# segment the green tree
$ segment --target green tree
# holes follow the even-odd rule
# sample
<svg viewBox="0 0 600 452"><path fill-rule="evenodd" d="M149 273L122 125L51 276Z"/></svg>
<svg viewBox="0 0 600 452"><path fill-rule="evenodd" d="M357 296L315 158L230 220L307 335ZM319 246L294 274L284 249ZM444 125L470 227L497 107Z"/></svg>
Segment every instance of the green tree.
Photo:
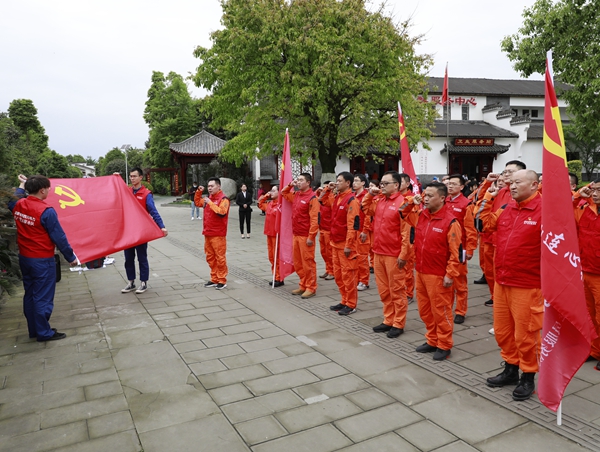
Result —
<svg viewBox="0 0 600 452"><path fill-rule="evenodd" d="M526 77L534 73L545 74L546 51L553 50L553 69L556 80L572 85L572 88L560 94L569 104L568 110L573 119L572 124L565 126L565 130L573 134L580 140L591 142L600 142L600 129L597 125L600 121L600 77L600 9L597 1L583 0L537 0L535 4L523 12L524 21L516 34L505 37L500 45L514 64L514 68Z"/></svg>
<svg viewBox="0 0 600 452"><path fill-rule="evenodd" d="M105 167L105 175L111 175L116 172L118 172L124 180L128 183L128 175L125 174L126 165L124 159L114 159L109 162Z"/></svg>
<svg viewBox="0 0 600 452"><path fill-rule="evenodd" d="M569 152L577 153L582 166L588 178L591 178L600 164L600 140L595 141L593 140L581 140L574 134L569 132L565 136L566 147Z"/></svg>
<svg viewBox="0 0 600 452"><path fill-rule="evenodd" d="M364 0L299 0L293 1L221 0L223 29L211 33L212 48L197 47L194 55L202 61L194 77L195 84L212 91L207 107L214 119L213 126L237 133L222 150L222 158L238 163L254 155L258 144L260 156L271 155L274 149L281 148L285 128L290 128L292 152L303 160L320 159L324 172L333 172L338 155L365 155L369 148L398 153L398 145L390 139L398 134L396 101L400 101L406 118L409 142L413 145L430 135L428 124L434 117L432 105L417 102L416 96L426 91L426 73L432 62L430 55L417 55L415 48L422 37L409 35L410 22L397 24L385 14L383 7L374 12L366 11Z"/></svg>
<svg viewBox="0 0 600 452"><path fill-rule="evenodd" d="M124 161L125 155L119 148L115 147L108 152L105 157L100 157L98 164L96 168L96 175L109 175L113 173L107 172L107 166L111 161L119 159Z"/></svg>
<svg viewBox="0 0 600 452"><path fill-rule="evenodd" d="M172 166L172 160L169 148L169 144L173 142L180 142L199 132L199 116L196 102L192 97L184 80L179 74L171 72L165 77L163 73L154 71L152 75L152 82L148 94L148 98L144 112L144 119L149 127L148 156L152 165L159 167Z"/></svg>
<svg viewBox="0 0 600 452"><path fill-rule="evenodd" d="M86 158L78 154L72 155L70 154L66 156L68 162L71 163L86 163Z"/></svg>
<svg viewBox="0 0 600 452"><path fill-rule="evenodd" d="M94 166L98 164L98 161L91 156L87 156L85 160L85 163L88 165Z"/></svg>
<svg viewBox="0 0 600 452"><path fill-rule="evenodd" d="M71 166L65 156L63 156L52 150L48 150L40 155L35 171L37 173L50 178L78 178L82 177L80 170Z"/></svg>

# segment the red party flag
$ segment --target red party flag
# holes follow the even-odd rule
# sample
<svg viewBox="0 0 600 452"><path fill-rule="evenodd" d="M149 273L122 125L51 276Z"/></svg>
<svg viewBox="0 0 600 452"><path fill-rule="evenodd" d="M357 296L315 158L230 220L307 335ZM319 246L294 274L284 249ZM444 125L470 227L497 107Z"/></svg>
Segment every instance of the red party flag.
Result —
<svg viewBox="0 0 600 452"><path fill-rule="evenodd" d="M566 151L558 104L552 78L551 65L551 54L548 55L545 79L545 100L543 146L543 163L544 189L542 200L541 282L545 308L542 335L538 389L538 397L545 406L554 411L558 409L567 385L589 355L592 340L597 336L586 305L579 252L579 245L574 215L570 214L573 208L568 171L566 163Z"/></svg>
<svg viewBox="0 0 600 452"><path fill-rule="evenodd" d="M83 263L163 237L163 233L150 216L133 195L131 189L126 185L121 177L112 175L92 178L68 179L51 179L51 190L45 202L56 210L59 220L68 240L79 260Z"/></svg>
<svg viewBox="0 0 600 452"><path fill-rule="evenodd" d="M279 268L279 273L282 280L287 276L294 272L293 259L292 205L293 204L282 197L284 196L279 196L281 212L279 216L279 226L277 230L279 231L279 248L277 254L278 258L276 264ZM293 180L291 168L290 142L288 129L286 129L281 167L280 180L280 190L288 185Z"/></svg>
<svg viewBox="0 0 600 452"><path fill-rule="evenodd" d="M419 194L419 187L417 183L416 175L410 154L410 150L406 134L405 123L400 104L398 101L398 116L400 140L401 160L403 173L407 174L410 178L413 194Z"/></svg>
<svg viewBox="0 0 600 452"><path fill-rule="evenodd" d="M442 105L448 105L448 98L449 100L448 93L448 65L446 65L443 85L442 98Z"/></svg>

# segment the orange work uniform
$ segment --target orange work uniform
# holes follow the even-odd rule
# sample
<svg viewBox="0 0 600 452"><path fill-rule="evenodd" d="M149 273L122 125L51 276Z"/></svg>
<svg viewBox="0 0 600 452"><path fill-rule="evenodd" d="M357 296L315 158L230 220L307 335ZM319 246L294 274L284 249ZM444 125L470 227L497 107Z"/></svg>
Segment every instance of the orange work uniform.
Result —
<svg viewBox="0 0 600 452"><path fill-rule="evenodd" d="M349 188L344 192L337 194L334 200L332 192L328 189L321 202L324 206L331 206L331 244L335 280L341 295L341 304L353 309L357 307L358 293L357 289L358 277L358 235L360 227L360 220L359 215L360 205ZM349 249L349 254L344 253Z"/></svg>
<svg viewBox="0 0 600 452"><path fill-rule="evenodd" d="M370 279L369 256L371 248L370 233L370 226L371 218L365 215L361 207L363 199L367 192L364 188L360 194L355 194L356 200L358 201L360 222L359 229L359 237L357 245L358 261L358 283L362 283L367 286L369 286ZM363 242L360 237L360 236L366 237Z"/></svg>
<svg viewBox="0 0 600 452"><path fill-rule="evenodd" d="M299 288L310 292L315 293L317 289L317 280L315 256L315 244L316 236L318 232L320 205L314 192L310 189L304 192L298 191L291 192L292 188L289 184L281 191L281 195L286 199L292 203L293 253L293 261L295 270L300 279L299 284ZM307 245L307 241L312 241L312 246Z"/></svg>
<svg viewBox="0 0 600 452"><path fill-rule="evenodd" d="M406 264L402 270L404 272L405 284L405 291L407 298L413 298L415 289L415 279L414 275L415 265L415 255L414 246L412 242L414 235L414 229L408 222L404 222L402 227L408 229L402 233L409 238L405 244L407 248L406 253Z"/></svg>
<svg viewBox="0 0 600 452"><path fill-rule="evenodd" d="M540 261L541 257L541 196L537 192L525 200L518 203L513 199L495 212L492 210L493 198L490 193L486 193L477 214L484 232L496 232L496 253L494 262L496 270L496 278L494 292L494 329L496 341L501 349L501 355L506 363L519 366L524 373L537 373L539 368L538 364L541 347L541 332L543 321L543 297L541 291Z"/></svg>
<svg viewBox="0 0 600 452"><path fill-rule="evenodd" d="M374 254L374 271L379 294L383 305L384 324L399 329L404 329L408 307L405 290L404 277L404 271L398 267L398 259L406 260L407 249L405 245L409 240L398 210L404 201L404 197L398 192L388 197L383 195L373 197L369 192L363 199L362 208L365 214L373 217L373 239L372 246Z"/></svg>
<svg viewBox="0 0 600 452"><path fill-rule="evenodd" d="M258 207L266 214L265 218L264 233L267 238L268 254L268 258L271 264L271 274L275 273L274 277L276 281L283 281L280 276L279 269L279 265L276 265L275 258L275 251L277 248L278 230L280 211L280 205L278 201L270 201L270 196L268 193L261 196L258 200Z"/></svg>
<svg viewBox="0 0 600 452"><path fill-rule="evenodd" d="M418 306L419 314L426 327L426 340L428 345L444 350L450 350L453 345L453 324L452 308L454 296L453 286L444 287L445 276L455 282L460 273L459 251L461 246L461 239L462 229L447 204L433 214L413 204L412 211L409 204L402 212L408 223L416 227L414 245L417 275L416 281Z"/></svg>
<svg viewBox="0 0 600 452"><path fill-rule="evenodd" d="M461 227L462 235L462 251L466 252L466 256L472 256L477 246L477 231L474 225L473 209L470 201L461 192L453 198L447 197L445 203L450 211L458 221ZM468 308L468 279L467 258L459 255L461 265L459 274L454 281L454 290L456 294L456 303L455 314L465 316Z"/></svg>
<svg viewBox="0 0 600 452"><path fill-rule="evenodd" d="M598 207L591 198L587 198L590 204L581 205L581 199L577 193L574 198L575 207L575 218L577 224L580 248L580 255L583 274L584 289L587 307L597 333L599 337L592 341L590 355L600 361L600 259L597 258L600 256L600 219L598 213Z"/></svg>
<svg viewBox="0 0 600 452"><path fill-rule="evenodd" d="M332 257L332 252L330 242L331 216L331 206L326 206L321 203L320 209L319 230L319 241L320 253L325 264L325 272L329 275L333 275L334 271Z"/></svg>
<svg viewBox="0 0 600 452"><path fill-rule="evenodd" d="M203 234L205 238L204 250L208 264L211 270L210 275L210 281L220 284L226 284L228 272L226 257L226 239L230 201L221 190L208 197L212 202L208 203L202 196L202 191L198 189L195 194L194 201L198 207L203 207L206 205L204 216L203 229Z"/></svg>

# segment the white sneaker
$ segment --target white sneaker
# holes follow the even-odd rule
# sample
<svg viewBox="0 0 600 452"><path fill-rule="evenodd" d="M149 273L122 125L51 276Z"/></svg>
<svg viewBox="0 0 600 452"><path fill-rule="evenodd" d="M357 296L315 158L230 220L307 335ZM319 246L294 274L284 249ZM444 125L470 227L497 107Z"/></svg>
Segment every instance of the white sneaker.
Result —
<svg viewBox="0 0 600 452"><path fill-rule="evenodd" d="M122 288L121 293L128 293L136 289L136 287L134 281L130 281L127 286L123 289Z"/></svg>
<svg viewBox="0 0 600 452"><path fill-rule="evenodd" d="M141 282L140 286L135 292L136 294L140 294L144 293L147 289L147 284L144 280L143 282Z"/></svg>
<svg viewBox="0 0 600 452"><path fill-rule="evenodd" d="M359 291L363 291L369 289L369 285L365 285L364 283L360 282L359 283L357 287L358 292Z"/></svg>
<svg viewBox="0 0 600 452"><path fill-rule="evenodd" d="M192 215L191 220L192 221L194 221L194 217Z"/></svg>
<svg viewBox="0 0 600 452"><path fill-rule="evenodd" d="M494 335L495 335L494 328L492 328L489 330L489 334Z"/></svg>

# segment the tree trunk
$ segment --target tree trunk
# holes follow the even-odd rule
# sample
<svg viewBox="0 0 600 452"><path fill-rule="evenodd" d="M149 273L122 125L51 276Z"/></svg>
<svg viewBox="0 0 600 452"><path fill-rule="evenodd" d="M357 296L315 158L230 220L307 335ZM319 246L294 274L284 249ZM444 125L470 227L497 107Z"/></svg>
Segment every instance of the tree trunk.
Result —
<svg viewBox="0 0 600 452"><path fill-rule="evenodd" d="M322 173L335 173L335 169L337 161L337 155L330 152L331 153L319 152L319 159L321 163L322 167Z"/></svg>

